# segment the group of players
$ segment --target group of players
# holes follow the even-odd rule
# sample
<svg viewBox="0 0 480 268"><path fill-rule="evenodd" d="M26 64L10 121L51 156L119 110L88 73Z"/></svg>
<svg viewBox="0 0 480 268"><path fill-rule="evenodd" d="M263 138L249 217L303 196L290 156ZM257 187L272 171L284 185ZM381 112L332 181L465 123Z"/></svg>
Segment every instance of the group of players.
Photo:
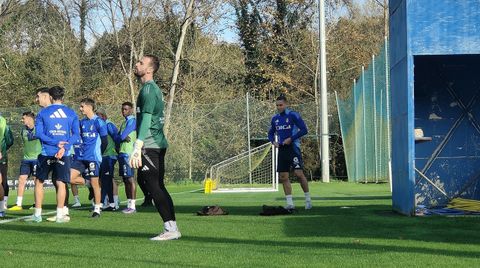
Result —
<svg viewBox="0 0 480 268"><path fill-rule="evenodd" d="M70 222L68 206L68 184L70 184L75 201L73 207L81 207L77 185L87 185L90 192L89 196L93 203L92 218L99 218L102 211L113 211L119 208L118 199L118 189L113 178L115 161L119 161L119 173L123 178L128 205L122 212L128 214L135 213L136 185L134 177L134 169L138 169L138 183L145 195L145 205L153 202L163 221L164 231L150 240L169 240L181 238L176 222L173 203L164 183L165 157L168 144L163 132L164 116L164 107L163 96L159 88L153 80L153 76L159 68L159 59L153 55L146 55L135 65L134 72L142 85L136 104L136 119L133 114L134 105L129 102L122 103L122 114L125 119L119 130L108 120L104 109L96 109L95 101L87 97L80 101L80 111L84 118L79 120L74 110L63 104L64 88L57 86L37 90L36 101L42 108L36 117L32 112L23 112L22 121L25 126L21 134L24 145L24 155L21 166L16 204L8 210L14 211L22 209L23 194L27 178L31 175L35 178L35 213L25 221L37 223L42 222L43 185L45 180L51 178L56 190L56 200L57 206L56 215L46 220L60 223ZM0 170L0 218L5 216L8 188L6 181L7 159L7 150L13 143L13 136L4 118L0 116Z"/></svg>
<svg viewBox="0 0 480 268"><path fill-rule="evenodd" d="M50 88L42 88L37 91L36 101L42 108L36 117L32 112L25 112L21 118L25 127L21 134L24 144L24 158L21 165L17 202L10 210L21 210L26 179L30 175L35 176L35 213L26 220L37 223L42 222L43 182L51 177L56 189L57 212L55 216L46 220L61 223L70 222L68 206L68 183L71 186L75 201L73 207L81 206L76 185L87 185L90 190L89 198L93 200L93 211L92 218L99 218L102 210L111 211L118 209L118 189L113 179L113 168L117 158L120 166L120 174L123 178L128 201L127 208L122 211L127 214L135 213L136 185L133 168L138 170L137 182L146 196L145 203L153 202L163 221L164 231L150 240L175 240L181 237L176 222L173 201L164 184L165 156L168 143L163 132L164 118L164 105L162 92L153 80L153 76L159 68L159 61L156 56L146 55L135 65L134 72L142 85L136 104L136 119L133 115L133 104L129 102L122 103L122 114L125 120L119 130L108 120L104 109L96 109L95 101L87 97L80 101L80 111L85 117L80 120L72 109L63 104L64 89L58 86ZM283 184L288 209L294 209L289 173L292 168L299 180L305 195L305 209L310 210L312 206L307 180L303 172L303 163L300 148L300 138L308 133L306 126L299 113L288 109L286 97L282 95L275 100L278 112L272 119L268 135L270 142L278 148L277 171ZM6 200L3 196L8 196L8 186L6 182L6 152L13 143L13 136L4 118L0 117L0 218L5 216Z"/></svg>

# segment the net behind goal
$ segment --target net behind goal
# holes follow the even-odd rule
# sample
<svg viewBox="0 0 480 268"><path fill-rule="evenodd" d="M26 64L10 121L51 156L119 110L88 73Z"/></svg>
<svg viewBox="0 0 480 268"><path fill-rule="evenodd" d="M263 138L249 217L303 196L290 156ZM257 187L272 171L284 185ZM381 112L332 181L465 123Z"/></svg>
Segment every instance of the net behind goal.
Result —
<svg viewBox="0 0 480 268"><path fill-rule="evenodd" d="M269 142L258 147L251 149L250 154L248 151L223 161L214 165L210 168L210 176L214 183L213 192L255 192L278 191L278 177L276 171L276 150Z"/></svg>

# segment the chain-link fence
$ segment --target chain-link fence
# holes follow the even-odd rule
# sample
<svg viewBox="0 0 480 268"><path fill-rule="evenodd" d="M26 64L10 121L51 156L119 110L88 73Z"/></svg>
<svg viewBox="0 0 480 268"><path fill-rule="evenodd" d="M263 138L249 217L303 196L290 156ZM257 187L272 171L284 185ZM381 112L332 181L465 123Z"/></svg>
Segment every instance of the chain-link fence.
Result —
<svg viewBox="0 0 480 268"><path fill-rule="evenodd" d="M390 98L388 70L389 70L387 41L380 53L377 57L373 56L371 64L366 70L362 67L362 72L360 77L354 84L350 96L343 100L337 98L344 148L349 181L362 182L372 182L387 181L389 177L390 145L390 106L389 104Z"/></svg>
<svg viewBox="0 0 480 268"><path fill-rule="evenodd" d="M174 103L170 128L168 134L169 148L167 152L166 167L166 178L170 181L200 181L204 179L206 170L214 164L248 150L247 107L247 97L239 97L226 102L206 104L194 103ZM302 141L302 149L305 160L306 172L307 177L314 178L320 174L319 166L319 148L317 131L319 122L316 103L313 99L300 103L291 104L291 109L298 111L306 123L310 133ZM276 113L274 101L261 101L249 96L248 100L250 128L250 140L252 148L267 142L267 134L272 116ZM33 106L31 107L6 107L0 108L0 112L7 120L13 131L15 139L14 145L8 152L9 164L8 179L12 180L18 177L23 147L20 135L23 126L21 122L22 113L26 111L38 112L39 107ZM330 111L330 128L332 135L332 156L341 146L337 139L339 126L334 97L329 95ZM106 110L109 119L118 126L122 123L121 103L101 106ZM78 110L78 104L70 105L73 109Z"/></svg>

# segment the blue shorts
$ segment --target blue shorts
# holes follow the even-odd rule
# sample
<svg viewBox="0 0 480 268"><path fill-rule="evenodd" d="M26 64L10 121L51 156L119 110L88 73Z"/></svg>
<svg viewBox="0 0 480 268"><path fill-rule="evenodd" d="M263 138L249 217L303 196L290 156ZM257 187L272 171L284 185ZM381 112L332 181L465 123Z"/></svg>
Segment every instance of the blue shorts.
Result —
<svg viewBox="0 0 480 268"><path fill-rule="evenodd" d="M73 161L71 168L76 170L80 172L83 178L88 180L92 178L93 177L99 177L100 173L100 168L101 162L96 161L84 160L78 160L78 159Z"/></svg>
<svg viewBox="0 0 480 268"><path fill-rule="evenodd" d="M129 159L129 155L125 154L120 154L118 155L119 169L119 176L121 176L125 179L126 178L134 177L134 169L131 168L128 162Z"/></svg>
<svg viewBox="0 0 480 268"><path fill-rule="evenodd" d="M37 179L43 182L48 179L50 171L52 174L52 179L64 182L65 183L70 183L70 178L71 156L65 156L60 159L57 159L53 156L48 156L40 155L38 158L37 175Z"/></svg>
<svg viewBox="0 0 480 268"><path fill-rule="evenodd" d="M20 176L24 175L36 177L38 162L38 160L22 160L20 167Z"/></svg>
<svg viewBox="0 0 480 268"><path fill-rule="evenodd" d="M293 145L288 145L290 146L281 146L278 151L277 168L277 172L289 172L292 168L295 170L302 170L303 168L303 160L301 154L300 148L297 147Z"/></svg>
<svg viewBox="0 0 480 268"><path fill-rule="evenodd" d="M114 167L117 160L115 157L108 156L104 156L102 159L102 162L100 166L100 176L103 177L108 177L106 176L113 177L114 175Z"/></svg>

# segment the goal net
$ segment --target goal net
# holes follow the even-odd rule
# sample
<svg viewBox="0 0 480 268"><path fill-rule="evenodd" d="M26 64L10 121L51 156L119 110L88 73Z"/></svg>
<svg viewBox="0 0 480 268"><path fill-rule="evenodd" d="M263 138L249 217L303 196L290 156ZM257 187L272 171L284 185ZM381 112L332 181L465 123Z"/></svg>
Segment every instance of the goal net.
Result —
<svg viewBox="0 0 480 268"><path fill-rule="evenodd" d="M258 147L251 149L250 153L247 151L228 159L214 165L210 169L210 177L214 183L213 192L259 192L278 191L278 176L276 170L276 150L269 142Z"/></svg>

